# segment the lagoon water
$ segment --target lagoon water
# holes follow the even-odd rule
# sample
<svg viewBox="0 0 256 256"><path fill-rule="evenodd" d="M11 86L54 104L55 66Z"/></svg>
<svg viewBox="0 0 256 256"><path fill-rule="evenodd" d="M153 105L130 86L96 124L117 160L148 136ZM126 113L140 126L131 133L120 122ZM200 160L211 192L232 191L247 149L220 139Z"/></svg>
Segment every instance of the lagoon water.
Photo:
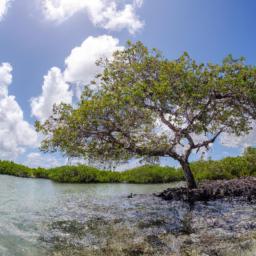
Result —
<svg viewBox="0 0 256 256"><path fill-rule="evenodd" d="M140 185L118 184L84 184L80 185L68 184L58 184L47 180L35 179L25 179L7 176L0 176L0 255L3 256L43 256L60 250L62 246L67 246L68 240L65 244L65 235L69 236L69 230L65 230L64 223L71 224L65 228L75 228L76 223L81 225L87 221L98 218L100 223L104 216L112 218L111 213L113 206L127 204L127 196L131 193L140 193L147 194L160 191L168 187L168 184L162 185ZM70 239L70 248L80 242L75 240L84 240L84 243L90 245L90 236L87 241L76 237L76 230L74 230L74 237ZM56 224L60 224L59 230Z"/></svg>
<svg viewBox="0 0 256 256"><path fill-rule="evenodd" d="M85 184L81 185L67 184L58 184L48 180L32 179L27 179L5 176L0 176L0 256L29 256L112 255L191 255L185 253L190 252L194 255L215 255L210 253L219 250L223 253L218 255L256 255L256 204L233 201L217 201L207 204L199 203L192 207L184 203L163 201L151 194L155 192L160 192L166 188L178 184L146 185L118 184ZM137 194L134 198L127 198L130 193Z"/></svg>

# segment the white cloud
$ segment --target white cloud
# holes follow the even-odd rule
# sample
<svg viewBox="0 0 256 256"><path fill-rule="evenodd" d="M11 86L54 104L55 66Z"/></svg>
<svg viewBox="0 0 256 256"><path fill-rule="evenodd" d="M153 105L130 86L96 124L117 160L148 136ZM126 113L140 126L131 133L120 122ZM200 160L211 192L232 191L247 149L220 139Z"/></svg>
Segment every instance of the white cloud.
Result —
<svg viewBox="0 0 256 256"><path fill-rule="evenodd" d="M2 63L0 67L0 97L7 97L8 95L8 89L9 85L12 83L12 73L11 75L12 70L12 66L8 63Z"/></svg>
<svg viewBox="0 0 256 256"><path fill-rule="evenodd" d="M245 148L251 146L255 146L256 144L256 123L254 120L251 125L252 129L249 133L239 137L234 134L232 134L224 133L221 137L220 141L223 145L227 147L238 148Z"/></svg>
<svg viewBox="0 0 256 256"><path fill-rule="evenodd" d="M31 125L25 121L24 122L23 112L21 109L14 96L8 96L8 88L12 81L12 66L8 63L4 63L0 65L0 159L15 159L19 154L23 153L28 146L35 146L37 142L37 135L35 131Z"/></svg>
<svg viewBox="0 0 256 256"><path fill-rule="evenodd" d="M106 58L110 59L114 51L123 49L123 47L119 46L119 40L110 36L104 35L97 37L88 37L79 47L75 47L65 61L66 67L64 74L65 81L82 86L90 83L94 79L95 75L101 71L100 67L96 66L95 62L101 58ZM79 92L81 88L78 87L78 97L80 97Z"/></svg>
<svg viewBox="0 0 256 256"><path fill-rule="evenodd" d="M42 88L42 94L38 97L31 99L31 103L32 115L39 119L40 121L44 121L52 114L52 108L54 104L59 104L62 102L70 104L72 103L73 91L69 84L76 85L77 97L79 98L83 86L89 83L100 70L95 63L99 58L103 57L111 58L113 51L124 49L119 44L119 40L109 36L104 35L97 37L88 37L79 47L75 47L65 61L66 67L63 73L58 67L53 67L44 78L44 82Z"/></svg>
<svg viewBox="0 0 256 256"><path fill-rule="evenodd" d="M60 160L59 160L53 156L45 155L42 154L37 152L31 152L33 153L29 153L26 158L25 165L26 165L33 168L41 167L46 168L50 168L60 166L64 164L64 159Z"/></svg>
<svg viewBox="0 0 256 256"><path fill-rule="evenodd" d="M72 99L73 93L69 89L69 85L65 81L62 73L60 69L56 67L51 68L46 76L44 76L44 82L42 88L42 95L38 97L31 99L31 103L32 115L42 121L46 120L50 116L52 112L53 105L62 103L72 104Z"/></svg>
<svg viewBox="0 0 256 256"><path fill-rule="evenodd" d="M136 9L141 7L143 3L143 0L135 0L131 3L125 3L120 6L122 1L114 0L42 0L43 7L46 18L50 20L58 22L62 22L68 19L78 12L82 11L86 12L90 19L93 24L102 28L110 30L117 30L128 29L129 32L133 34L134 33L143 27L143 22L137 17L136 13Z"/></svg>
<svg viewBox="0 0 256 256"><path fill-rule="evenodd" d="M0 0L0 22L4 16L5 16L7 12L9 7L10 7L11 0Z"/></svg>

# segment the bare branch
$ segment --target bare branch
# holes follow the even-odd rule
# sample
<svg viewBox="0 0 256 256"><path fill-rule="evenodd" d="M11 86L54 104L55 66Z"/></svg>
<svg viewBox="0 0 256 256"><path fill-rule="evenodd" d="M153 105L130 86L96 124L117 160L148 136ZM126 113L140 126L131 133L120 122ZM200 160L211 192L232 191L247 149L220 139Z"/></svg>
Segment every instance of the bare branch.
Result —
<svg viewBox="0 0 256 256"><path fill-rule="evenodd" d="M159 111L159 115L162 122L166 125L177 134L179 134L181 130L182 129L177 128L177 127L167 120L166 119L163 112L161 111Z"/></svg>
<svg viewBox="0 0 256 256"><path fill-rule="evenodd" d="M193 149L196 149L197 148L199 152L199 150L200 148L205 147L207 150L209 146L209 145L215 142L215 141L224 130L224 128L223 128L216 134L215 134L213 138L205 141L201 143L199 143L195 145L194 145Z"/></svg>

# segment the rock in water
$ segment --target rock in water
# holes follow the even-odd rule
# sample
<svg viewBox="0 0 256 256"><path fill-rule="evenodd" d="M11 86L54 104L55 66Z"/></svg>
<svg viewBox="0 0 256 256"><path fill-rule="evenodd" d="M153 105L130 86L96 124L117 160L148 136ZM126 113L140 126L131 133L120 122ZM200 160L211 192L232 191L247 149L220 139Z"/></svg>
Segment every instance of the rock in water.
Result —
<svg viewBox="0 0 256 256"><path fill-rule="evenodd" d="M227 197L240 197L250 201L256 198L256 177L247 177L245 178L236 179L230 180L226 180L206 181L201 183L197 189L190 189L182 187L180 188L172 188L168 189L157 195L158 196L166 200L180 200L189 202L202 201L206 201L219 199Z"/></svg>

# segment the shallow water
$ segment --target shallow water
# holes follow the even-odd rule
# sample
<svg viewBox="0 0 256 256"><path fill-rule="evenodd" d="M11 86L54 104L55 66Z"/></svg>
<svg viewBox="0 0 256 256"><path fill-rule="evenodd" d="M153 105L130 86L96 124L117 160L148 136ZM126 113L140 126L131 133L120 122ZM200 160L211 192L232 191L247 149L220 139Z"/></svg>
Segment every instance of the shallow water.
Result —
<svg viewBox="0 0 256 256"><path fill-rule="evenodd" d="M47 180L29 179L24 179L6 176L0 176L0 256L43 256L54 255L58 256L69 255L184 255L256 255L256 204L238 201L220 200L206 204L198 203L193 206L178 202L166 202L150 194L161 191L177 184L149 185L109 184L87 184L83 185L59 184ZM132 198L127 198L130 193L138 194Z"/></svg>

